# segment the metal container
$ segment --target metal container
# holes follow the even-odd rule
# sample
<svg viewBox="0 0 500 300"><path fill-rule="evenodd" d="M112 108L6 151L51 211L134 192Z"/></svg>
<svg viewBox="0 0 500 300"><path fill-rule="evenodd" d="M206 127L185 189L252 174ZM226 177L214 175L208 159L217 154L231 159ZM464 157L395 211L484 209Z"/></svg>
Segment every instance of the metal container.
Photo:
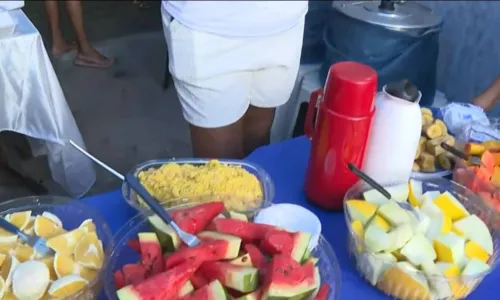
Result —
<svg viewBox="0 0 500 300"><path fill-rule="evenodd" d="M258 207L253 207L247 210L239 211L243 213L251 213L256 209L266 207L270 205L274 197L274 184L269 174L261 167L253 163L239 160L218 159L219 163L235 166L239 166L255 176L258 180L260 182L263 198L259 199L259 203ZM166 164L173 163L180 164L203 165L208 163L211 159L202 159L189 158L185 159L165 159L151 160L138 165L133 168L128 172L137 177L140 172L153 168L158 168ZM135 192L128 185L124 180L122 187L122 193L126 202L134 208L140 211L148 210L148 208L141 200ZM231 195L197 195L197 196L178 199L169 199L171 202L161 199L166 204L171 203L171 205L167 205L167 207L171 207L179 205L186 204L189 198L196 198L198 202L204 202L204 200L217 201L223 201L227 198L235 196Z"/></svg>

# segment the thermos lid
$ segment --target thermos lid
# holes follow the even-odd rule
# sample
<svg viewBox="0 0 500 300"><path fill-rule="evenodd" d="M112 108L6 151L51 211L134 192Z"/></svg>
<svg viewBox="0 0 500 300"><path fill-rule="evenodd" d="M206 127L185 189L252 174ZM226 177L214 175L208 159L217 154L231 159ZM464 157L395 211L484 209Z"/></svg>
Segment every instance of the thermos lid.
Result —
<svg viewBox="0 0 500 300"><path fill-rule="evenodd" d="M334 64L330 67L325 86L323 100L326 107L334 112L351 117L363 117L373 113L375 102L375 96L377 89L377 74L375 70L369 66L355 62L348 61Z"/></svg>
<svg viewBox="0 0 500 300"><path fill-rule="evenodd" d="M420 97L419 93L418 88L414 85L407 79L404 79L397 82L393 82L386 85L385 92L394 97L405 100L411 102L416 102Z"/></svg>

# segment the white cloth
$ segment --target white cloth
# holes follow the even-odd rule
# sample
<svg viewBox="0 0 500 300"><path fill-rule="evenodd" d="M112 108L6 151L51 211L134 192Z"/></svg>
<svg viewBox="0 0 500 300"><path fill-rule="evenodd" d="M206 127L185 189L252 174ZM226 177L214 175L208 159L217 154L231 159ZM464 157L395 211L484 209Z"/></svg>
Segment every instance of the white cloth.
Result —
<svg viewBox="0 0 500 300"><path fill-rule="evenodd" d="M162 6L172 17L188 28L211 33L223 36L234 37L253 37L271 35L287 30L297 25L307 12L308 8L308 1L236 1L163 1Z"/></svg>
<svg viewBox="0 0 500 300"><path fill-rule="evenodd" d="M0 2L0 11L7 11L19 9L23 7L24 7L24 1L9 1L3 0L1 1Z"/></svg>
<svg viewBox="0 0 500 300"><path fill-rule="evenodd" d="M163 16L164 29L167 42L170 63L169 68L182 106L184 117L189 123L199 127L210 128L222 127L233 123L242 117L250 105L258 107L276 107L285 103L289 98L292 91L299 68L304 26L303 20L297 25L286 31L270 36L250 38L230 38L190 29L171 17L165 12Z"/></svg>
<svg viewBox="0 0 500 300"><path fill-rule="evenodd" d="M34 154L47 154L54 181L60 184L72 197L79 197L88 191L95 181L95 173L91 162L68 144L67 140L72 140L79 145L84 146L81 135L66 101L65 97L44 46L40 34L21 9L9 12L16 23L16 29L12 37L0 39L0 116L0 131L7 130L17 132L32 138L37 139L35 143L30 143Z"/></svg>

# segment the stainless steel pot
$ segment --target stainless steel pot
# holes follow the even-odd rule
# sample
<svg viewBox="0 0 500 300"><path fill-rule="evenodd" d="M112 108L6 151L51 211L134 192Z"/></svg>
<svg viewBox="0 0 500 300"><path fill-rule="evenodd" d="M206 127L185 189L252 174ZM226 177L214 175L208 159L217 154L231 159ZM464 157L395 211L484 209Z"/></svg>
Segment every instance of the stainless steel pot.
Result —
<svg viewBox="0 0 500 300"><path fill-rule="evenodd" d="M391 0L383 0L381 1L334 1L333 6L337 11L351 18L385 28L390 30L407 33L408 35L417 37L440 31L442 26L443 21L442 17L426 6L413 1Z"/></svg>

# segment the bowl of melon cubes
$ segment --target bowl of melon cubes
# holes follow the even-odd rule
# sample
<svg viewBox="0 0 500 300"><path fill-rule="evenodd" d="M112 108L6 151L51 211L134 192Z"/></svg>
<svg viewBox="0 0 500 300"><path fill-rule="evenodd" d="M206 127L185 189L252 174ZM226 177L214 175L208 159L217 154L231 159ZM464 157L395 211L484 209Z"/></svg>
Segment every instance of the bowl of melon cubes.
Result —
<svg viewBox="0 0 500 300"><path fill-rule="evenodd" d="M5 300L28 299L96 299L102 288L103 270L106 268L112 243L112 236L111 231L99 212L81 203L65 197L49 196L34 196L11 200L0 204L1 217L13 224L27 234L44 238L48 246L55 252L54 256L48 255L44 256L28 245L15 235L0 228L0 298Z"/></svg>
<svg viewBox="0 0 500 300"><path fill-rule="evenodd" d="M392 196L390 200L375 190L361 182L352 187L346 194L344 202L346 220L349 231L349 250L355 260L357 269L367 282L386 294L399 299L461 299L467 297L497 265L499 257L500 241L498 232L494 230L492 214L470 190L454 182L443 179L433 179L422 181L413 180L384 187ZM396 202L408 202L413 210L405 210Z"/></svg>
<svg viewBox="0 0 500 300"><path fill-rule="evenodd" d="M294 299L315 300L338 299L340 284L340 270L334 253L328 243L322 237L314 249L309 250L310 234L303 232L289 232L282 228L252 222L254 214L250 215L227 211L223 202L211 202L174 207L167 210L178 226L186 231L197 235L201 244L190 248L183 244L172 229L151 212L142 212L125 225L115 237L115 245L106 275L105 286L106 296L111 300L172 299L215 299L219 300L230 299L250 300L257 299Z"/></svg>

